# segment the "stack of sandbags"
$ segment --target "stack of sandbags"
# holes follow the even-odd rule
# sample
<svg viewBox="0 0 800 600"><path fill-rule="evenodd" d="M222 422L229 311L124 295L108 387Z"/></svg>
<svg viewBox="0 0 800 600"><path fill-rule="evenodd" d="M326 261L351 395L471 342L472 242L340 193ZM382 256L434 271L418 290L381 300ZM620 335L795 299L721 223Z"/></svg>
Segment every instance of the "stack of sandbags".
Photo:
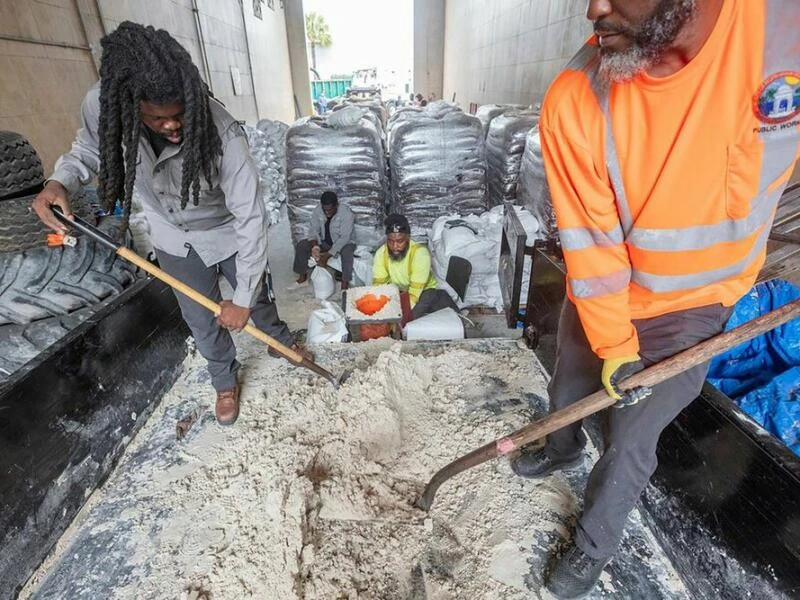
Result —
<svg viewBox="0 0 800 600"><path fill-rule="evenodd" d="M538 126L529 132L521 161L517 192L517 203L527 208L536 218L539 224L541 238L560 244L556 221L545 173Z"/></svg>
<svg viewBox="0 0 800 600"><path fill-rule="evenodd" d="M392 203L392 212L403 214L408 218L415 239L424 240L433 222L441 216L455 213L464 215L484 213L487 208L485 147L480 123L477 119L458 110L451 110L440 105L428 110L423 110L395 123L390 140L390 160Z"/></svg>
<svg viewBox="0 0 800 600"><path fill-rule="evenodd" d="M538 122L538 113L510 111L496 117L491 121L486 139L487 171L488 200L490 207L498 206L507 201L515 202L516 198L516 192L521 160L525 146L527 136L531 130Z"/></svg>
<svg viewBox="0 0 800 600"><path fill-rule="evenodd" d="M423 114L423 108L412 106L398 108L388 119L386 131L387 147L389 154L391 151L391 141L392 133L397 124L408 120L417 118Z"/></svg>
<svg viewBox="0 0 800 600"><path fill-rule="evenodd" d="M488 135L490 125L493 119L509 111L518 111L526 109L527 107L523 105L513 104L487 104L479 107L476 112L475 115L481 122L483 130L484 138Z"/></svg>
<svg viewBox="0 0 800 600"><path fill-rule="evenodd" d="M463 112L460 107L445 100L436 100L429 103L424 107L421 107L422 111L428 115L435 118L440 118L450 113L459 113Z"/></svg>
<svg viewBox="0 0 800 600"><path fill-rule="evenodd" d="M394 128L398 123L407 120L421 117L440 118L449 113L462 113L461 109L456 105L443 100L438 100L430 103L424 107L410 106L399 108L389 119L387 123L387 137L389 150L391 151L391 135Z"/></svg>
<svg viewBox="0 0 800 600"><path fill-rule="evenodd" d="M386 107L379 97L367 98L347 97L332 110L340 110L347 106L355 106L369 110L377 119L380 123L382 130L385 130L388 118L388 112Z"/></svg>
<svg viewBox="0 0 800 600"><path fill-rule="evenodd" d="M306 237L312 210L319 204L322 193L329 190L336 192L340 202L349 206L356 215L356 243L374 248L384 242L383 223L387 198L387 186L382 139L372 117L365 115L365 109L349 107L321 117L303 118L289 128L287 135L287 173L289 214L293 242L296 243Z"/></svg>
<svg viewBox="0 0 800 600"><path fill-rule="evenodd" d="M264 119L259 121L256 128L245 127L247 134L251 152L259 173L259 193L265 205L269 219L270 224L278 223L280 216L280 208L287 198L286 179L286 133L289 126L279 121Z"/></svg>
<svg viewBox="0 0 800 600"><path fill-rule="evenodd" d="M432 228L428 243L432 259L432 268L438 282L445 282L450 258L455 255L471 262L472 270L463 301L458 302L460 307L471 306L488 306L500 310L504 308L499 277L499 262L504 215L503 206L498 206L480 215L461 216L457 215L443 216L436 220ZM532 244L537 234L538 224L533 216L521 207L514 208L528 236L528 245ZM526 293L530 270L530 260L526 260L522 288Z"/></svg>

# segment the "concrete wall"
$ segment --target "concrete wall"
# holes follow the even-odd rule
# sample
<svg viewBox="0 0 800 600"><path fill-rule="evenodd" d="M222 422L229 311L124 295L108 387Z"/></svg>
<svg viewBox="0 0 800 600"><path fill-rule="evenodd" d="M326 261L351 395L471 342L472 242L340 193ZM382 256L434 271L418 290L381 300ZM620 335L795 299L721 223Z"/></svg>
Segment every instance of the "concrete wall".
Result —
<svg viewBox="0 0 800 600"><path fill-rule="evenodd" d="M304 0L285 0L285 21L292 80L295 97L297 101L296 108L296 117L313 115L313 110L310 89L309 57L306 50L306 41L304 11Z"/></svg>
<svg viewBox="0 0 800 600"><path fill-rule="evenodd" d="M55 0L0 0L0 129L15 131L28 137L41 156L47 172L72 139L78 126L78 108L85 92L98 77L83 27L92 35L99 36L102 32L95 5L91 1Z"/></svg>
<svg viewBox="0 0 800 600"><path fill-rule="evenodd" d="M284 10L278 1L274 1L274 10L263 3L261 20L254 17L252 0L244 0L247 34L251 59L257 111L260 118L276 119L291 124L295 119L292 76Z"/></svg>
<svg viewBox="0 0 800 600"><path fill-rule="evenodd" d="M262 2L262 20L254 16L253 0L196 0L200 23L199 32L191 0L0 0L0 128L16 131L28 137L41 156L47 174L58 156L69 147L79 123L79 107L86 90L96 81L101 37L116 28L121 21L129 20L166 29L188 50L203 77L234 116L251 124L263 117L291 122L295 119L291 73L284 11L279 0L275 0L273 9ZM240 93L235 93L231 66L238 70ZM205 47L205 59L201 49L201 36Z"/></svg>
<svg viewBox="0 0 800 600"><path fill-rule="evenodd" d="M586 0L446 0L446 27L444 61L444 97L450 99L454 92L458 102L465 108L471 103L515 103L528 104L540 102L549 84L574 53L591 34L591 23L585 18Z"/></svg>
<svg viewBox="0 0 800 600"><path fill-rule="evenodd" d="M273 11L264 4L262 8L263 21L254 18L252 0L195 0L199 16L199 27L193 11L193 0L140 0L136 1L98 0L107 30L112 32L121 21L128 20L168 30L190 53L202 76L207 80L215 96L238 118L253 124L260 118L255 90L260 88L269 94L270 85L265 81L276 71L282 85L275 89L268 101L271 106L279 106L278 115L263 114L264 118L291 118L291 92L284 87L283 66L288 66L285 31L280 39L266 41L283 20L279 3ZM241 86L240 93L235 93L232 68L237 70ZM254 84L250 61L257 67L262 80ZM204 45L210 78L209 82L201 47L201 40ZM248 40L251 32L256 39Z"/></svg>
<svg viewBox="0 0 800 600"><path fill-rule="evenodd" d="M425 98L432 94L438 99L443 98L443 74L445 62L446 18L468 4L477 11L480 6L489 3L484 0L471 1L463 0L414 0L414 16L413 89L415 93L421 93Z"/></svg>

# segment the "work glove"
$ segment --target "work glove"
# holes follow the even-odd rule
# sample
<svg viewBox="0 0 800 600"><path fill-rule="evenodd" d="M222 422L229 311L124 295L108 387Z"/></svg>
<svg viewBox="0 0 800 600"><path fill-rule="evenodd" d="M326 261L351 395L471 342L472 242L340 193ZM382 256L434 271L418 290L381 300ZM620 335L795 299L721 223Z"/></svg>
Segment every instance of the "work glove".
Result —
<svg viewBox="0 0 800 600"><path fill-rule="evenodd" d="M619 383L636 373L643 370L644 366L638 354L617 358L605 359L603 363L601 378L603 386L608 394L617 401L615 407L620 408L637 404L641 400L652 394L652 387L639 387L623 391L618 388Z"/></svg>

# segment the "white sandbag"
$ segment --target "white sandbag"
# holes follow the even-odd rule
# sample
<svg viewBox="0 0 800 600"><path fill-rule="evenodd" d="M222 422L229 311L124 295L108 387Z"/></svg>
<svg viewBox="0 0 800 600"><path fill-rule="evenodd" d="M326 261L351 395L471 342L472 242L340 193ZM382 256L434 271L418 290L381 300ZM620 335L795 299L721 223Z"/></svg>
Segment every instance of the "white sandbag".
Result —
<svg viewBox="0 0 800 600"><path fill-rule="evenodd" d="M354 251L353 272L353 281L351 282L354 287L371 285L372 279L373 261L373 257L369 247L358 245ZM327 263L328 267L340 272L342 272L342 265L341 254L329 259Z"/></svg>
<svg viewBox="0 0 800 600"><path fill-rule="evenodd" d="M373 266L373 255L367 247L358 246L354 254L353 275L353 280L352 284L355 286L368 286L372 284Z"/></svg>
<svg viewBox="0 0 800 600"><path fill-rule="evenodd" d="M327 262L327 267L335 270L340 272L342 271L342 267L341 254L339 254L334 257L330 258Z"/></svg>
<svg viewBox="0 0 800 600"><path fill-rule="evenodd" d="M450 258L455 255L471 262L472 270L464 298L456 303L459 307L488 306L502 311L503 303L498 274L504 212L504 206L498 206L480 215L468 215L464 216L452 215L439 218L434 223L430 231L428 245L431 252L432 268L438 281L445 281ZM539 221L523 207L513 206L528 236L528 246L538 235ZM527 283L530 271L530 260L526 258L523 275L523 298L527 293Z"/></svg>
<svg viewBox="0 0 800 600"><path fill-rule="evenodd" d="M465 338L464 326L458 313L451 308L445 308L433 313L420 317L409 322L404 329L405 339L410 340L450 340L461 339Z"/></svg>
<svg viewBox="0 0 800 600"><path fill-rule="evenodd" d="M345 341L348 334L344 312L334 303L327 301L322 301L322 307L313 311L310 315L307 330L307 343L328 343Z"/></svg>
<svg viewBox="0 0 800 600"><path fill-rule="evenodd" d="M320 300L325 300L331 296L335 290L335 282L331 273L326 269L322 267L317 267L313 269L310 279L314 290L315 297Z"/></svg>

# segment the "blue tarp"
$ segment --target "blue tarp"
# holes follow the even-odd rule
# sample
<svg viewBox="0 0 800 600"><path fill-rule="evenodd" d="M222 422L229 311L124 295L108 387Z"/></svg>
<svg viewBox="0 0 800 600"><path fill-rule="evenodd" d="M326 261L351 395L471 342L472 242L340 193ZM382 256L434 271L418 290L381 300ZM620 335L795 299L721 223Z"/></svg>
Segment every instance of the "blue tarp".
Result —
<svg viewBox="0 0 800 600"><path fill-rule="evenodd" d="M709 382L733 399L741 409L782 441L796 454L800 457L800 318L786 324L737 347L713 359L708 376ZM738 302L726 326L727 331L790 302L800 298L800 288L787 281L773 280L758 284Z"/></svg>

